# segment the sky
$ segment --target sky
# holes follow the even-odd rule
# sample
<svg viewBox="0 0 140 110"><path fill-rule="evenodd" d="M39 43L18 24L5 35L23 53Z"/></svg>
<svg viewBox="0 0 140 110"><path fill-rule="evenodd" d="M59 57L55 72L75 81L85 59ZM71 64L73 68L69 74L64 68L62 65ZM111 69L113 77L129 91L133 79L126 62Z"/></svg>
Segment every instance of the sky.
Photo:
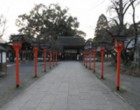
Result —
<svg viewBox="0 0 140 110"><path fill-rule="evenodd" d="M94 33L96 26L97 21L99 17L101 14L105 14L106 15L108 19L113 15L108 12L107 11L108 7L111 5L110 0L1 0L0 7L0 16L1 14L4 15L6 17L7 21L5 35L4 33L3 39L6 41L8 41L10 35L12 34L16 34L18 31L18 27L16 27L15 22L19 15L26 13L30 13L29 12L35 5L36 4L42 3L46 5L47 6L52 3L57 3L63 8L67 8L69 9L68 13L70 13L73 17L77 17L79 22L80 22L79 30L81 30L85 32L87 34L85 39L92 38L94 37ZM131 14L130 12L129 14Z"/></svg>

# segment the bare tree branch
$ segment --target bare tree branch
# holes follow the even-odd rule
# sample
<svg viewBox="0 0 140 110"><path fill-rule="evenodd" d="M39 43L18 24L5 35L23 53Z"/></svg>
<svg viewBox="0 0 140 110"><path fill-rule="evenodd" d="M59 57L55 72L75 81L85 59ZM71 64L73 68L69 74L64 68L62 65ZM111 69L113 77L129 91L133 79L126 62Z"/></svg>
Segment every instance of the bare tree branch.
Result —
<svg viewBox="0 0 140 110"><path fill-rule="evenodd" d="M124 14L125 14L131 5L132 4L138 0L130 0L130 2L126 8L125 9L123 13Z"/></svg>
<svg viewBox="0 0 140 110"><path fill-rule="evenodd" d="M7 21L6 18L4 18L1 14L0 19L0 25L1 31L0 36L1 38L4 34L6 29L6 25Z"/></svg>

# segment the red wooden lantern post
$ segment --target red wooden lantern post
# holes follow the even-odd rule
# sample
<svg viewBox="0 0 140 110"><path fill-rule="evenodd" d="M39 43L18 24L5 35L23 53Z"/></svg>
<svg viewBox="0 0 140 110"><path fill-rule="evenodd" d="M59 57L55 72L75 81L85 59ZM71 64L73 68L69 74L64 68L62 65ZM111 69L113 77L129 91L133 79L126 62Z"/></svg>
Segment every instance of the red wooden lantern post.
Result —
<svg viewBox="0 0 140 110"><path fill-rule="evenodd" d="M38 51L39 51L38 47L34 47L33 51L34 53L34 77L37 77L38 64Z"/></svg>
<svg viewBox="0 0 140 110"><path fill-rule="evenodd" d="M116 89L119 90L120 88L120 73L121 59L121 53L124 48L124 38L123 40L121 39L126 37L124 36L118 36L117 38L116 36L115 43L115 50L117 53L117 65L116 78Z"/></svg>
<svg viewBox="0 0 140 110"><path fill-rule="evenodd" d="M44 72L46 72L46 62L47 50L45 49L43 50L44 56Z"/></svg>
<svg viewBox="0 0 140 110"><path fill-rule="evenodd" d="M105 78L104 77L104 61L105 49L104 47L101 47L101 51L100 49L101 55L101 79Z"/></svg>
<svg viewBox="0 0 140 110"><path fill-rule="evenodd" d="M95 73L96 63L96 49L93 50L94 58L93 66L93 70Z"/></svg>
<svg viewBox="0 0 140 110"><path fill-rule="evenodd" d="M13 47L15 51L16 55L16 86L18 89L20 84L19 71L19 52L21 48L21 43L18 41L17 41L13 43Z"/></svg>

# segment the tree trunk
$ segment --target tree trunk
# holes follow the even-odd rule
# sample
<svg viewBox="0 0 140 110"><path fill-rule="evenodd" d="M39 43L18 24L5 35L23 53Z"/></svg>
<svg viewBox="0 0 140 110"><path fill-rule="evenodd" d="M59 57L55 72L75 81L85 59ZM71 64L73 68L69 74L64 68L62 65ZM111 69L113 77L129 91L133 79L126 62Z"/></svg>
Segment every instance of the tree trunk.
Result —
<svg viewBox="0 0 140 110"><path fill-rule="evenodd" d="M131 5L133 10L133 16L132 14L133 19L134 29L135 30L134 33L135 37L134 44L134 62L137 69L138 67L138 49L137 44L138 34L137 25L135 19L135 8L133 0L130 0Z"/></svg>

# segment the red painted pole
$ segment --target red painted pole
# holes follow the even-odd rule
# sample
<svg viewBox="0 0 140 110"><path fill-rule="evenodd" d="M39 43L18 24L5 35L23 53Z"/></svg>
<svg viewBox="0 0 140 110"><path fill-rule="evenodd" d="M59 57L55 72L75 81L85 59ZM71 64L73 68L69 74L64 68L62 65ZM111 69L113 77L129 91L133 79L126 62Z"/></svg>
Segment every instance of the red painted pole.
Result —
<svg viewBox="0 0 140 110"><path fill-rule="evenodd" d="M16 87L18 88L20 83L19 74L19 48L16 48Z"/></svg>
<svg viewBox="0 0 140 110"><path fill-rule="evenodd" d="M120 62L121 58L120 60L121 52L119 50L117 53L117 67L116 80L116 89L119 90L120 88L120 66L121 60Z"/></svg>
<svg viewBox="0 0 140 110"><path fill-rule="evenodd" d="M96 50L93 50L94 57L93 70L95 73L96 63Z"/></svg>
<svg viewBox="0 0 140 110"><path fill-rule="evenodd" d="M43 50L44 56L44 72L46 72L46 51L47 53L46 49Z"/></svg>
<svg viewBox="0 0 140 110"><path fill-rule="evenodd" d="M116 40L115 43L115 49L117 53L117 65L116 78L116 89L119 90L120 88L120 76L121 62L121 53L124 47L124 43L122 40L121 42Z"/></svg>
<svg viewBox="0 0 140 110"><path fill-rule="evenodd" d="M104 58L105 48L101 48L101 79L105 78L104 77Z"/></svg>
<svg viewBox="0 0 140 110"><path fill-rule="evenodd" d="M19 51L21 47L21 45L19 44L13 44L13 47L15 51L16 55L16 86L18 89L20 84L19 71Z"/></svg>
<svg viewBox="0 0 140 110"><path fill-rule="evenodd" d="M35 47L34 50L34 77L37 77L37 73L38 67L37 69L38 63L38 48Z"/></svg>

